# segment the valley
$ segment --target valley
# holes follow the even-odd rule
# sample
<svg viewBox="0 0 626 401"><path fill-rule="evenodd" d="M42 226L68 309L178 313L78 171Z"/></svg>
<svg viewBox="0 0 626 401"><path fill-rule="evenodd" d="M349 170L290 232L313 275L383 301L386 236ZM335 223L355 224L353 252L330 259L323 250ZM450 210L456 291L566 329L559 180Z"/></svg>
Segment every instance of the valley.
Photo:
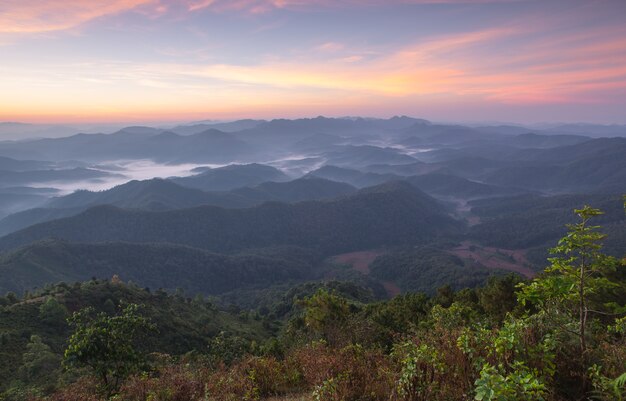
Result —
<svg viewBox="0 0 626 401"><path fill-rule="evenodd" d="M179 287L163 279L162 284L146 281L146 275L128 274L137 262L115 260L107 250L94 260L87 253L125 244L155 252L159 243L197 256L210 251L223 258L265 258L268 253L291 266L298 263L289 256L295 248L311 253L307 274L294 272L263 285L277 285L285 280L318 280L326 274L325 259L352 266L357 280L367 286L386 286L389 294L416 290L435 291L436 275L453 274L458 283L478 283L493 274L517 273L529 279L543 268L543 257L572 220L569 210L588 202L604 209L610 232L609 253L618 255L625 250L618 242L626 236L618 198L624 189L626 166L618 154L626 151L626 138L597 138L590 126L590 136L563 134L519 127L515 130L434 123L402 116L389 119L357 119L319 118L290 120L254 120L174 126L170 128L126 127L114 133L0 142L4 174L0 174L3 216L0 220L0 274L8 277L1 288L21 292L57 280L83 280L92 276L105 279L115 274L152 287ZM402 270L397 266L371 272L371 265L427 254L444 270L431 270L411 261ZM75 275L64 268L75 263L76 251L66 252L67 246L87 251L83 259L85 274ZM17 267L28 276L41 278L36 281L10 280L8 273ZM580 173L577 166L597 164L607 171L600 180L596 169ZM545 180L558 171L567 171L571 178L559 177L560 188ZM215 291L183 284L181 288L208 294ZM53 259L34 257L45 249L55 255ZM24 161L10 156L29 155Z"/></svg>
<svg viewBox="0 0 626 401"><path fill-rule="evenodd" d="M353 375L365 374L367 366L396 366L397 338L440 330L437 313L461 313L447 318L450 325L458 319L501 323L515 310L517 285L542 279L550 251L578 219L572 211L588 204L604 211L595 218L607 236L603 250L611 258L626 255L626 224L622 196L626 190L626 135L609 138L526 130L441 124L405 117L386 119L349 119L317 117L313 119L240 121L159 128L130 126L114 133L0 142L0 295L0 344L7 345L0 358L22 368L15 371L0 363L0 384L0 399L24 401L9 394L25 380L52 394L58 389L40 383L62 381L61 355L72 330L66 319L82 309L103 317L130 313L123 305L136 305L160 331L140 348L165 355L168 361L149 360L159 380L146 384L137 376L117 390L126 394L133 385L165 385L170 376L177 383L214 383L193 391L246 397L241 389L251 385L271 400L305 399L326 382L315 377L340 377L320 366L349 366ZM24 360L33 347L39 347L50 372L26 380ZM619 285L606 294L611 303L622 296ZM87 386L76 392L98 393L98 389ZM379 386L397 378L371 380ZM263 371L267 378L249 376ZM447 328L438 337L446 338Z"/></svg>

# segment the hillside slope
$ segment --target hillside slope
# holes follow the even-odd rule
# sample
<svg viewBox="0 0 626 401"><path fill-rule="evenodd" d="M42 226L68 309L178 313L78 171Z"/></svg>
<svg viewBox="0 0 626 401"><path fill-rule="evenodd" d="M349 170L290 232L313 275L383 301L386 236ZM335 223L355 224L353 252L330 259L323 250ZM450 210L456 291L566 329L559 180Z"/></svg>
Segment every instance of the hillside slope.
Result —
<svg viewBox="0 0 626 401"><path fill-rule="evenodd" d="M191 294L201 293L214 295L252 285L263 286L293 280L302 280L310 274L312 260L316 257L311 252L295 249L285 249L267 250L265 254L223 255L185 246L168 244L139 244L117 243L86 244L49 240L35 243L15 251L0 255L0 293L14 292L19 293L50 283L84 281L93 278L109 278L115 275L147 287L174 290L181 287Z"/></svg>
<svg viewBox="0 0 626 401"><path fill-rule="evenodd" d="M77 216L39 224L11 234L0 239L0 250L12 249L46 238L54 238L84 242L121 241L130 242L164 242L182 244L218 252L228 252L251 248L285 245L292 245L318 249L326 254L390 245L409 244L432 239L440 234L449 234L458 230L461 224L448 216L444 208L434 199L404 182L394 182L362 190L353 195L330 201L312 201L293 204L271 203L248 209L229 209L207 206L163 212L130 211L108 206L95 207Z"/></svg>
<svg viewBox="0 0 626 401"><path fill-rule="evenodd" d="M267 182L254 187L244 187L229 191L206 192L196 189L184 187L167 180L157 179L142 181L132 181L105 191L97 192L79 191L63 197L53 198L43 207L25 210L5 217L0 220L0 237L36 224L66 217L74 216L87 209L99 205L110 205L122 208L138 209L152 211L162 211L208 205L230 208L238 208L251 207L269 201L277 201L290 203L299 201L329 199L353 193L357 190L350 185L317 178L312 178L281 182Z"/></svg>

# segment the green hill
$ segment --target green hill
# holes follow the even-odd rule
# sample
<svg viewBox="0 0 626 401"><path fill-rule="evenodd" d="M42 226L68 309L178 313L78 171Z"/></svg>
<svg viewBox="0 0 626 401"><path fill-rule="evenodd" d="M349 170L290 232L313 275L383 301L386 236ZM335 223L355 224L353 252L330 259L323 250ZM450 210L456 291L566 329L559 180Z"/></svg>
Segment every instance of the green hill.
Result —
<svg viewBox="0 0 626 401"><path fill-rule="evenodd" d="M22 356L32 335L40 336L44 342L58 358L55 366L50 367L60 370L60 360L68 338L71 332L65 321L65 317L70 313L89 306L99 311L113 312L121 303L134 303L142 305L142 313L155 323L159 334L145 338L143 345L146 351L179 355L194 350L205 350L212 339L221 332L259 342L270 336L270 331L258 320L240 317L232 313L218 310L213 303L198 297L193 302L185 297L170 295L164 291L149 292L132 285L112 282L107 280L80 283L51 286L25 299L21 299L0 297L0 336L2 340L0 351L0 393L8 387L12 381L20 377L22 362ZM50 299L54 299L55 308L45 309L42 305ZM52 387L55 383L43 383Z"/></svg>
<svg viewBox="0 0 626 401"><path fill-rule="evenodd" d="M312 263L317 259L315 254L305 250L290 248L269 249L255 254L223 255L185 246L168 244L140 244L118 243L84 244L50 240L35 243L15 251L0 255L0 295L10 291L20 293L49 283L83 281L93 278L109 278L115 275L139 284L143 287L170 289L182 288L191 294L217 294L253 286L261 287L291 281L300 281L313 275Z"/></svg>
<svg viewBox="0 0 626 401"><path fill-rule="evenodd" d="M266 182L254 187L246 187L232 190L231 193L255 203L260 203L268 201L295 202L314 200L329 199L354 193L357 190L351 185L320 178L312 178L303 178L287 182Z"/></svg>
<svg viewBox="0 0 626 401"><path fill-rule="evenodd" d="M388 173L382 174L370 172L366 173L356 170L331 165L327 165L308 173L305 177L308 178L312 177L321 178L338 182L347 183L356 187L361 188L381 184L390 181L403 179L400 176Z"/></svg>
<svg viewBox="0 0 626 401"><path fill-rule="evenodd" d="M453 175L437 173L428 174L409 177L405 178L407 182L424 191L434 196L449 196L457 198L469 199L493 197L511 195L523 193L528 191L517 188L492 185L473 181Z"/></svg>
<svg viewBox="0 0 626 401"><path fill-rule="evenodd" d="M52 199L42 208L31 209L9 215L0 221L0 236L43 222L76 215L90 207L98 205L111 205L124 208L160 211L193 207L203 205L210 205L228 208L236 208L251 207L269 201L295 202L299 201L327 199L349 194L354 192L355 188L349 185L328 180L313 179L301 179L285 182L267 182L254 187L247 187L221 192L206 192L196 189L184 187L168 180L156 179L141 181L132 181L101 192L79 191L69 195Z"/></svg>
<svg viewBox="0 0 626 401"><path fill-rule="evenodd" d="M53 198L45 207L61 209L74 208L86 208L98 205L112 205L123 208L164 210L169 209L187 208L205 204L228 203L246 205L242 199L238 204L234 196L221 196L212 196L200 190L185 187L163 179L153 179L142 181L131 181L108 190L97 192L82 190L63 197Z"/></svg>
<svg viewBox="0 0 626 401"><path fill-rule="evenodd" d="M578 209L587 204L602 210L605 214L597 218L598 224L603 225L603 231L609 234L605 246L607 252L616 256L620 256L626 253L626 220L620 195L564 195L549 197L533 195L522 196L493 199L477 200L470 203L473 213L480 217L482 223L471 228L469 232L470 237L483 243L489 245L511 249L538 247L548 248L556 245L556 241L566 232L565 224L573 224L577 220L572 211ZM546 261L540 258L540 262Z"/></svg>
<svg viewBox="0 0 626 401"><path fill-rule="evenodd" d="M173 178L172 180L180 185L207 191L224 191L242 187L258 185L265 182L272 181L280 182L290 180L287 176L279 170L273 167L259 164L254 164L238 165L234 164L227 166L208 170L200 174L188 177Z"/></svg>
<svg viewBox="0 0 626 401"><path fill-rule="evenodd" d="M626 192L626 139L622 138L601 138L574 145L542 150L523 151L513 156L514 159L520 160L523 164L505 167L486 176L484 181L498 185L509 185L514 184L521 187L552 192L587 193L621 193Z"/></svg>
<svg viewBox="0 0 626 401"><path fill-rule="evenodd" d="M438 236L457 232L461 224L447 215L446 211L437 201L406 183L395 182L362 190L353 195L329 201L312 201L293 204L271 203L248 209L227 209L209 206L161 212L151 212L124 210L108 206L95 207L73 217L42 223L8 235L0 239L0 250L13 249L45 238L55 238L78 242L98 242L109 241L171 243L186 245L218 252L231 252L245 249L284 245L299 246L316 249L327 256L346 251L367 249L389 245L408 245L425 241L431 241Z"/></svg>

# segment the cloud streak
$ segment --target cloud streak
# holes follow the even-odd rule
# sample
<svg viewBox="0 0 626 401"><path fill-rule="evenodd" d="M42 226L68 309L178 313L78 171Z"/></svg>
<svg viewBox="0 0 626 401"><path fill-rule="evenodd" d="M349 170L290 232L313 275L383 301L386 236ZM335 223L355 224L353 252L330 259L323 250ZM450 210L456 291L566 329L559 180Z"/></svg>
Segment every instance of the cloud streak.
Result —
<svg viewBox="0 0 626 401"><path fill-rule="evenodd" d="M462 96L516 103L540 102L538 103L597 101L602 99L585 95L600 91L618 90L626 85L626 53L615 50L626 49L626 40L621 36L615 36L598 47L583 44L565 49L551 46L539 47L536 53L526 52L523 57L512 59L505 53L500 55L492 50L494 46L506 49L509 40L518 40L527 36L530 32L512 28L501 28L434 37L367 60L361 58L335 57L345 48L335 43L322 44L321 58L312 57L304 60L272 59L252 65L220 64L150 63L139 64L123 63L114 64L102 63L58 67L59 75L64 71L73 71L73 79L82 78L84 82L106 82L138 88L145 87L183 92L188 91L210 91L216 88L228 88L233 99L245 94L247 99L259 91L297 91L323 97L331 93L392 97L443 95L450 97ZM534 48L533 41L525 43L528 49Z"/></svg>
<svg viewBox="0 0 626 401"><path fill-rule="evenodd" d="M155 0L61 0L57 1L47 0L3 0L0 4L0 33L10 33L14 34L48 32L70 29L100 17L122 13L149 4L153 4Z"/></svg>
<svg viewBox="0 0 626 401"><path fill-rule="evenodd" d="M381 5L382 1L266 0L77 0L52 2L40 0L10 0L0 3L0 31L16 33L32 33L71 29L103 17L132 12L136 19L172 14L178 17L145 21L150 58L133 53L146 51L143 40L133 49L117 37L112 47L122 49L115 57L90 49L85 57L73 47L70 57L52 57L47 62L15 61L9 56L0 65L0 119L57 118L88 118L128 120L134 118L234 117L322 113L359 114L359 110L418 110L433 104L454 114L461 110L456 106L514 110L525 109L589 111L594 116L626 105L626 27L603 10L577 6L565 13L542 13L546 4L535 2L536 9L520 15L516 6L508 18L476 19L479 23L460 26L457 21L450 30L417 27L404 35L388 35L384 40L369 34L371 19L359 29L342 19L339 28L302 33L317 14L293 13L279 16L281 23L275 30L256 31L254 14L264 14L258 18L265 25L276 21L268 11L279 9L306 10L311 7L364 7ZM109 31L96 24L75 41L90 44L91 35L107 35ZM465 12L472 7L444 9L446 17ZM401 0L388 3L434 4L450 2ZM64 43L63 35L49 35L45 43ZM393 22L380 20L380 30L393 30ZM228 38L224 27L239 23ZM205 25L218 27L194 33ZM483 3L458 0L453 4ZM366 11L378 17L378 9ZM180 13L194 17L179 19ZM419 14L433 8L425 7Z"/></svg>
<svg viewBox="0 0 626 401"><path fill-rule="evenodd" d="M509 3L524 2L529 0L189 0L189 10L194 11L206 8L221 12L228 11L242 11L253 14L261 14L274 10L283 9L299 11L306 11L324 9L336 9L345 8L386 6L397 5L437 5L435 4L450 5L486 4L493 3Z"/></svg>
<svg viewBox="0 0 626 401"><path fill-rule="evenodd" d="M178 13L182 9L192 13L207 9L216 12L241 12L251 14L261 14L277 9L302 10L312 10L326 8L387 6L395 4L477 4L499 2L511 2L524 0L367 0L212 0L3 0L0 4L0 33L23 34L57 31L71 29L93 20L143 8L144 12L151 15L163 15L173 10Z"/></svg>

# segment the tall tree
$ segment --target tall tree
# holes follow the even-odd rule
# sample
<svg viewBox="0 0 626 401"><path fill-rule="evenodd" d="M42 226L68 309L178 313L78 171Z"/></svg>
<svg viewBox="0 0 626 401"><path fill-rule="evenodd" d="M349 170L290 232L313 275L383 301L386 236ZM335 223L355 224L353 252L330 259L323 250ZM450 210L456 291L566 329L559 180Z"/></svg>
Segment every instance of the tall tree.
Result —
<svg viewBox="0 0 626 401"><path fill-rule="evenodd" d="M138 345L142 337L147 331L154 330L155 326L145 317L138 313L139 306L135 304L130 304L123 309L119 315L111 316L102 312L96 314L94 308L86 308L73 314L68 320L75 329L69 340L69 344L64 355L64 363L66 367L87 367L100 379L104 391L108 394L113 393L127 376L141 370L145 365L145 356L140 350Z"/></svg>
<svg viewBox="0 0 626 401"><path fill-rule="evenodd" d="M583 389L587 386L586 376L588 347L588 330L590 314L610 315L618 311L614 305L609 305L603 302L602 295L619 285L609 279L609 274L615 270L619 264L615 258L604 255L601 251L605 235L599 231L599 227L589 223L593 218L603 214L600 210L585 206L574 211L581 221L575 224L568 225L568 232L551 251L556 257L549 258L550 264L545 273L528 284L520 285L521 291L517 294L523 304L531 303L543 311L556 316L568 316L562 329L576 337L578 343ZM572 330L570 322L575 322L576 329Z"/></svg>

